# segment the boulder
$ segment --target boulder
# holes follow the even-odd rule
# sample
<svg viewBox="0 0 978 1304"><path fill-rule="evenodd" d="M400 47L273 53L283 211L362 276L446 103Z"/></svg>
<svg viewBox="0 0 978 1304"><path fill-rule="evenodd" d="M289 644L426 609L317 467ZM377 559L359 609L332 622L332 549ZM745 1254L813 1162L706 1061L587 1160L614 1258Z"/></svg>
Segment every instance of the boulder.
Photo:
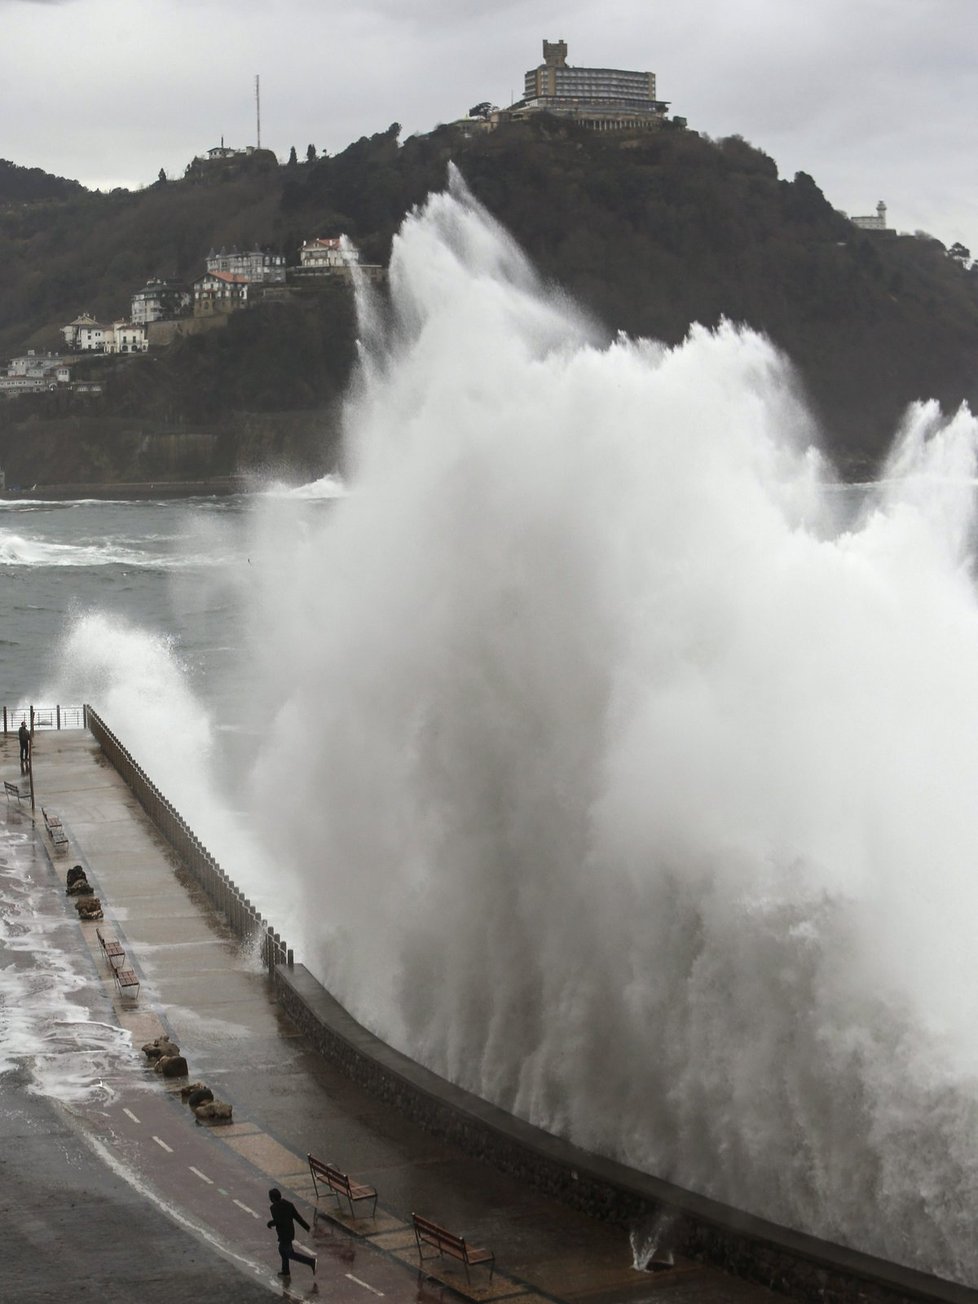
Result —
<svg viewBox="0 0 978 1304"><path fill-rule="evenodd" d="M149 1060L155 1061L164 1056L176 1056L180 1054L180 1048L165 1035L143 1045L142 1050Z"/></svg>
<svg viewBox="0 0 978 1304"><path fill-rule="evenodd" d="M194 1092L207 1089L205 1084L196 1080L196 1082L186 1084L180 1088L180 1095L182 1100L189 1103L189 1098Z"/></svg>
<svg viewBox="0 0 978 1304"><path fill-rule="evenodd" d="M89 895L94 893L94 889L89 883L86 877L83 874L74 880L66 889L66 895L75 896Z"/></svg>
<svg viewBox="0 0 978 1304"><path fill-rule="evenodd" d="M94 896L82 896L75 899L75 906L81 919L86 920L95 920L104 917L100 900Z"/></svg>
<svg viewBox="0 0 978 1304"><path fill-rule="evenodd" d="M198 1122L203 1123L215 1124L230 1123L232 1119L232 1106L224 1102L213 1100L212 1101L199 1105L193 1111Z"/></svg>
<svg viewBox="0 0 978 1304"><path fill-rule="evenodd" d="M181 1055L163 1055L157 1059L154 1066L155 1070L167 1078L186 1077L189 1071L186 1059Z"/></svg>
<svg viewBox="0 0 978 1304"><path fill-rule="evenodd" d="M188 1106L194 1111L200 1105L212 1102L215 1098L210 1088L202 1084L196 1084L196 1089L191 1091L186 1098Z"/></svg>
<svg viewBox="0 0 978 1304"><path fill-rule="evenodd" d="M86 874L83 868L79 863L68 869L66 876L66 886L69 890L77 879L86 879Z"/></svg>

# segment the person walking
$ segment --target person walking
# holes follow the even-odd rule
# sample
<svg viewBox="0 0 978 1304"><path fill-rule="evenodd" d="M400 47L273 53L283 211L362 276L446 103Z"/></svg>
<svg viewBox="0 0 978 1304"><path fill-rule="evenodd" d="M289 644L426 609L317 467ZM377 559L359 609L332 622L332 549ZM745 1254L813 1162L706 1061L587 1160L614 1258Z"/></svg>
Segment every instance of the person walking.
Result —
<svg viewBox="0 0 978 1304"><path fill-rule="evenodd" d="M314 1278L316 1274L317 1261L315 1257L306 1255L294 1249L293 1244L295 1236L295 1222L299 1223L306 1231L310 1230L309 1225L291 1202L284 1199L278 1189L271 1189L269 1193L271 1218L266 1225L270 1228L275 1228L278 1239L278 1246L282 1264L282 1269L278 1276L290 1277L290 1260L304 1263L311 1267Z"/></svg>
<svg viewBox="0 0 978 1304"><path fill-rule="evenodd" d="M20 765L22 774L27 772L30 764L30 731L25 719L21 724L18 732L20 747Z"/></svg>

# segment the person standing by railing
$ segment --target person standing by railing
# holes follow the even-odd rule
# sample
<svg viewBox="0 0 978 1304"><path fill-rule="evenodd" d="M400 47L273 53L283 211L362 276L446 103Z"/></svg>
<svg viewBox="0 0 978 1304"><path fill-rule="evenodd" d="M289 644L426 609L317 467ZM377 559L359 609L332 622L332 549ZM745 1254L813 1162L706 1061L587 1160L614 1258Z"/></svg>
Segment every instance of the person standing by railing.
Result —
<svg viewBox="0 0 978 1304"><path fill-rule="evenodd" d="M21 773L24 774L30 770L30 760L31 738L30 732L26 720L22 720L18 733L20 746L20 763Z"/></svg>

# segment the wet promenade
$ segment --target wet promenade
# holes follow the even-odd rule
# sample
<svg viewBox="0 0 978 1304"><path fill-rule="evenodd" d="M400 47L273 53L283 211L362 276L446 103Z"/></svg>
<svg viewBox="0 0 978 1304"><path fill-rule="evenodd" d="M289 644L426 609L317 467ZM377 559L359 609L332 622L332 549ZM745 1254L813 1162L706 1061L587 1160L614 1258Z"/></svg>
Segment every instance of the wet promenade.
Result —
<svg viewBox="0 0 978 1304"><path fill-rule="evenodd" d="M0 1182L9 1249L0 1253L0 1298L28 1302L59 1298L222 1301L321 1295L340 1301L504 1300L519 1304L542 1298L586 1304L635 1304L652 1301L773 1301L769 1293L690 1262L658 1275L635 1270L627 1234L570 1211L436 1140L360 1090L312 1052L271 999L266 974L239 946L152 827L129 790L87 733L39 734L35 752L36 815L14 800L0 804L7 853L0 858L0 907L9 919L30 914L81 975L74 997L89 1018L58 1031L64 1059L64 1036L77 1036L77 1068L84 1079L91 1029L101 1029L97 1079L72 1099L51 1104L26 1064L0 1076ZM200 1127L179 1097L179 1088L152 1072L138 1048L164 1031L179 1043L194 1079L234 1106L234 1123L220 1128ZM94 923L79 923L63 889L65 869L80 862L106 908L103 928L119 938L142 985L136 1003L122 998L100 951ZM423 1213L496 1254L496 1274L473 1268L470 1284L453 1260L428 1260L421 1275L409 1215ZM320 1258L316 1280L301 1264L283 1285L273 1235L266 1227L268 1187L279 1186L313 1226L302 1242ZM376 1218L340 1216L332 1199L316 1201L304 1156L309 1152L331 1161L380 1191ZM69 851L56 855L41 820L42 805L59 814L69 839ZM3 738L0 767L6 779L18 779L16 738ZM31 966L36 958L24 950L4 954L0 965ZM64 1025L53 1001L50 1022Z"/></svg>

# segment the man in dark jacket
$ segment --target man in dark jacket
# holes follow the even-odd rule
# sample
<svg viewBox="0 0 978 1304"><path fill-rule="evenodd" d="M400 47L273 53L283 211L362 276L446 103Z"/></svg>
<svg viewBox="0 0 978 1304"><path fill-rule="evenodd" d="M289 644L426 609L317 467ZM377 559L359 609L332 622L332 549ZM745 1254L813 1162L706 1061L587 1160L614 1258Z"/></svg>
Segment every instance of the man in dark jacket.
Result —
<svg viewBox="0 0 978 1304"><path fill-rule="evenodd" d="M19 736L20 750L20 767L22 773L26 773L30 763L30 748L31 736L26 721L22 721L18 732Z"/></svg>
<svg viewBox="0 0 978 1304"><path fill-rule="evenodd" d="M304 1263L311 1267L314 1278L316 1274L316 1258L300 1253L293 1248L296 1221L306 1230L310 1230L309 1225L291 1202L284 1199L278 1189L271 1189L269 1193L271 1218L266 1225L276 1229L283 1270L278 1274L283 1277L290 1277L290 1260Z"/></svg>

